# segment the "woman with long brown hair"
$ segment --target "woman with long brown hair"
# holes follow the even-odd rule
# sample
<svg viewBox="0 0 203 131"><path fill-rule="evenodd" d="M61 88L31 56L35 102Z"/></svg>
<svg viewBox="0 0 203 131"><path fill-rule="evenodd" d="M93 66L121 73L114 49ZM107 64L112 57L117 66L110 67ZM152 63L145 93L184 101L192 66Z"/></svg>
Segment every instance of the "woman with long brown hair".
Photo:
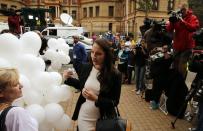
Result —
<svg viewBox="0 0 203 131"><path fill-rule="evenodd" d="M81 65L80 68L80 72L78 75L79 80L72 77L72 73L68 71L64 71L65 84L73 86L76 88L81 90L81 94L78 99L74 113L72 119L74 120L78 120L78 127L79 131L91 131L95 130L97 120L107 114L111 114L115 106L117 106L119 102L121 90L121 75L119 71L114 67L112 59L112 53L107 40L103 39L97 39L93 45L91 52L91 56L90 63Z"/></svg>

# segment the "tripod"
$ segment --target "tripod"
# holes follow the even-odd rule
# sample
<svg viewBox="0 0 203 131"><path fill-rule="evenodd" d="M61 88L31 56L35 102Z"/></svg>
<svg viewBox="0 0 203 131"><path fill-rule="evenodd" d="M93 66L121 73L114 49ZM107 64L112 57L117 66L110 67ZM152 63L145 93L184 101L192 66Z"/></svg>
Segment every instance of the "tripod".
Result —
<svg viewBox="0 0 203 131"><path fill-rule="evenodd" d="M171 122L171 128L174 129L175 129L175 124L178 119L178 118L189 101L191 101L191 100L195 95L201 85L201 80L196 77L198 76L196 76L192 83L191 88L185 99L185 100L179 111L177 116L176 116L175 120Z"/></svg>

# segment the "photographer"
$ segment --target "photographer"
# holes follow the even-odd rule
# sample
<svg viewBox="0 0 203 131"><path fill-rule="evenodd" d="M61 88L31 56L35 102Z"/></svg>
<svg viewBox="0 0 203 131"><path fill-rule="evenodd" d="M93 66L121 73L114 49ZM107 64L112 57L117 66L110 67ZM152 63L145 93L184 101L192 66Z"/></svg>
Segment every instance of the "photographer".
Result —
<svg viewBox="0 0 203 131"><path fill-rule="evenodd" d="M135 65L136 81L136 90L137 90L136 94L139 95L144 88L144 77L146 69L145 70L146 66L146 60L148 57L148 53L146 48L146 44L142 39L139 44L138 42L135 48Z"/></svg>
<svg viewBox="0 0 203 131"><path fill-rule="evenodd" d="M162 34L161 30L161 26L159 25L157 21L154 21L152 27L145 32L143 37L146 44L147 44L147 48L148 52L152 52L150 51L154 49L154 48L162 46L162 43L160 37L161 39Z"/></svg>
<svg viewBox="0 0 203 131"><path fill-rule="evenodd" d="M181 15L179 14L174 15L174 11L173 14L169 19L169 22L167 26L166 27L167 31L171 32L175 31L174 37L173 42L174 40L173 46L175 59L174 62L174 68L181 74L184 79L186 78L187 71L186 71L188 59L192 52L192 48L194 48L195 44L194 39L193 41L192 35L199 27L199 22L196 16L192 14L192 11L188 9L186 4L184 4L180 6L180 11ZM174 17L176 17L175 19L174 21ZM183 15L182 16L182 17L179 16Z"/></svg>
<svg viewBox="0 0 203 131"><path fill-rule="evenodd" d="M161 50L152 56L151 57L153 60L150 68L150 72L153 79L152 97L151 101L150 102L151 109L153 109L154 110L159 108L159 102L161 95L164 89L166 93L169 87L168 86L169 80L170 66L172 62L172 60L171 53L169 51L170 49L166 43L165 45L163 45ZM153 59L156 54L160 57L155 57L155 59Z"/></svg>
<svg viewBox="0 0 203 131"><path fill-rule="evenodd" d="M202 28L193 35L193 39L194 38L197 45L193 50L191 58L189 62L189 66L188 67L190 71L197 73L196 77L195 78L192 83L191 90L194 90L194 94L191 96L193 97L199 102L199 106L198 119L197 129L194 131L202 131L203 129L203 91L203 72L203 28Z"/></svg>

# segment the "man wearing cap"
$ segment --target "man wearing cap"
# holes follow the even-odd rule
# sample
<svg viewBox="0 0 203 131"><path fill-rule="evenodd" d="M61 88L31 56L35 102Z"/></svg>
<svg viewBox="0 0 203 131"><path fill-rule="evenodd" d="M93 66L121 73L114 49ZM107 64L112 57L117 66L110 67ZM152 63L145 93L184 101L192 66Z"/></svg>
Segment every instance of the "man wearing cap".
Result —
<svg viewBox="0 0 203 131"><path fill-rule="evenodd" d="M87 60L87 54L85 48L79 41L79 36L73 36L74 41L73 50L73 66L77 74L79 73L79 69L81 64L86 62Z"/></svg>

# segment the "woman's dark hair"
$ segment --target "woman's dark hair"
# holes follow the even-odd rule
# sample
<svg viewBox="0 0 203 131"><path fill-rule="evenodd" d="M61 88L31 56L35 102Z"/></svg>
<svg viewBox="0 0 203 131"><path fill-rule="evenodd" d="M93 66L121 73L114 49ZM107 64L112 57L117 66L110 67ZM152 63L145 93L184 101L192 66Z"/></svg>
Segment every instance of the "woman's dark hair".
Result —
<svg viewBox="0 0 203 131"><path fill-rule="evenodd" d="M126 38L126 41L130 41L130 37L128 35Z"/></svg>
<svg viewBox="0 0 203 131"><path fill-rule="evenodd" d="M109 77L110 74L114 72L115 69L113 63L113 57L112 52L110 47L110 43L105 39L97 39L94 44L96 44L104 51L105 55L104 61L101 71L100 69L100 74L97 76L99 77L97 77L101 85L101 87L104 87L105 83L108 81ZM90 59L90 63L92 63L92 59Z"/></svg>

